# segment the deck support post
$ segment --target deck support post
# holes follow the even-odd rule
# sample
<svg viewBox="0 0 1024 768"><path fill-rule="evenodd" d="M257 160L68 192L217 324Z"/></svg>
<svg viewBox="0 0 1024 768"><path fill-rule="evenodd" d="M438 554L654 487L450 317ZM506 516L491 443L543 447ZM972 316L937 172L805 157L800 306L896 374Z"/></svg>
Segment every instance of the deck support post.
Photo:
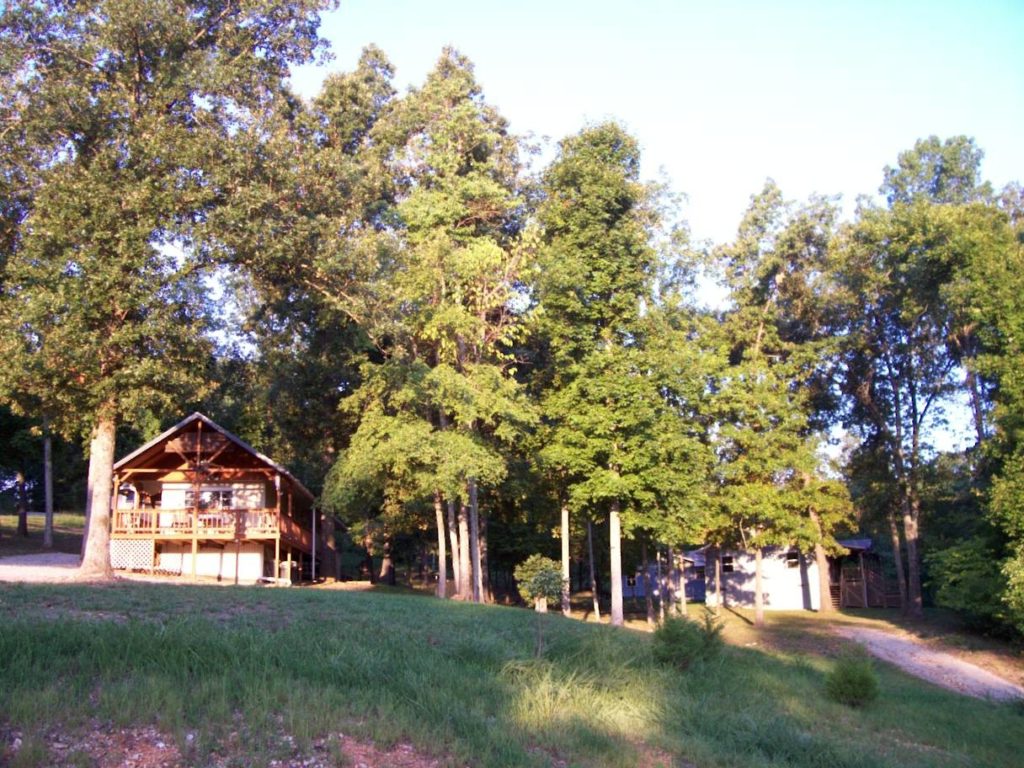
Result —
<svg viewBox="0 0 1024 768"><path fill-rule="evenodd" d="M292 553L292 547L289 545L287 548L287 570L289 578L289 584L293 583L292 570L293 566Z"/></svg>
<svg viewBox="0 0 1024 768"><path fill-rule="evenodd" d="M280 577L280 534L278 533L275 537L274 541L275 545L274 558L274 584L277 584L278 580Z"/></svg>
<svg viewBox="0 0 1024 768"><path fill-rule="evenodd" d="M864 560L864 554L862 550L859 554L859 562L861 577L863 608L869 608L868 597L868 588Z"/></svg>

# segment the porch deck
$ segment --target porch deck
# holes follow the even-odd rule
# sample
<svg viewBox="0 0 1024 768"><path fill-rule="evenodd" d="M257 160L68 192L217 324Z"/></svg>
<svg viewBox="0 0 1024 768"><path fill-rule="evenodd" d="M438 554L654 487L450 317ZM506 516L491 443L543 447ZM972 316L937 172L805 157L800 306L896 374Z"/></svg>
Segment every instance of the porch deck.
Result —
<svg viewBox="0 0 1024 768"><path fill-rule="evenodd" d="M280 514L274 508L250 509L179 509L155 508L151 509L117 509L112 513L111 538L122 539L150 539L162 541L189 541L194 540L237 541L273 540L280 536L281 540L305 552L310 552L312 547L312 531L301 526L289 516Z"/></svg>

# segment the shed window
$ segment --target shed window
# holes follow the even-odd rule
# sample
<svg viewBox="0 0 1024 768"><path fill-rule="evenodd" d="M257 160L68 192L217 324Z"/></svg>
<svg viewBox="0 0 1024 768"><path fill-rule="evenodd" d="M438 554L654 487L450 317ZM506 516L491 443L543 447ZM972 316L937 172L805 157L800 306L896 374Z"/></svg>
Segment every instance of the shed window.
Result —
<svg viewBox="0 0 1024 768"><path fill-rule="evenodd" d="M796 551L790 551L786 553L786 564L788 568L798 568L800 564L799 553Z"/></svg>
<svg viewBox="0 0 1024 768"><path fill-rule="evenodd" d="M721 560L722 564L722 573L730 573L734 571L734 556L722 556Z"/></svg>

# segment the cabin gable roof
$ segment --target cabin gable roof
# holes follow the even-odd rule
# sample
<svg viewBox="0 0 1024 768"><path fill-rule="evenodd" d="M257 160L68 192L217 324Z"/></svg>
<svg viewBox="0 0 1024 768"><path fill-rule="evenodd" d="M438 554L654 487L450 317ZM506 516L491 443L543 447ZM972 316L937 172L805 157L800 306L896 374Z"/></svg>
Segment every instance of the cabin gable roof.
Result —
<svg viewBox="0 0 1024 768"><path fill-rule="evenodd" d="M195 412L115 463L113 471L142 468L166 468L169 472L181 466L182 460L189 461L193 452L198 452L205 460L236 469L270 469L287 479L294 489L311 502L315 499L313 494L286 469L201 413Z"/></svg>

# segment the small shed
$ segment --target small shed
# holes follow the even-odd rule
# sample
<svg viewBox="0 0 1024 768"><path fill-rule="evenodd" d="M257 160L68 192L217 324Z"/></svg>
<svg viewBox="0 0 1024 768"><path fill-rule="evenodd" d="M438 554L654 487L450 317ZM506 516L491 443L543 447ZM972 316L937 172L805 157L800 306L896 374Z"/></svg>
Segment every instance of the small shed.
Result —
<svg viewBox="0 0 1024 768"><path fill-rule="evenodd" d="M766 547L762 552L762 589L765 610L815 610L819 609L818 570L814 559L794 549L785 547ZM754 552L743 550L715 550L707 546L704 551L708 559L705 571L708 583L708 600L714 600L719 593L726 604L753 608L755 595L755 580L756 560ZM720 558L721 590L714 589L714 557Z"/></svg>

